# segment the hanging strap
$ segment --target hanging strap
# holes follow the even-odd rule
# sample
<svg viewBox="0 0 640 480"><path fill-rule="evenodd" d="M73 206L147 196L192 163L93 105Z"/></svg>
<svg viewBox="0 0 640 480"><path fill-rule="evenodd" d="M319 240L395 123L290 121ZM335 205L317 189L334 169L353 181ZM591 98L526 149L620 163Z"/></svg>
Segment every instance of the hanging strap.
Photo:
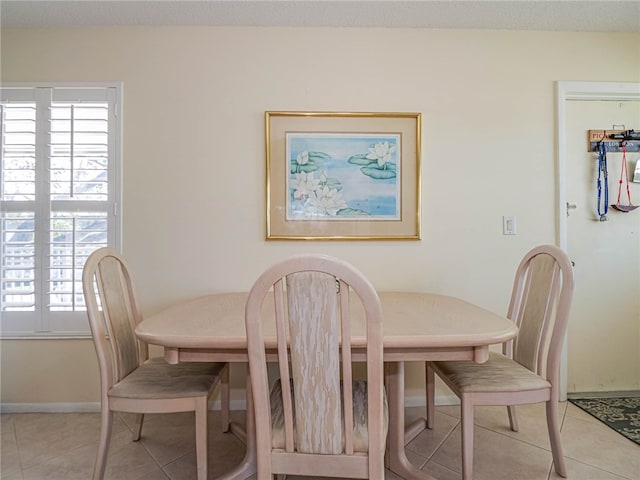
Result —
<svg viewBox="0 0 640 480"><path fill-rule="evenodd" d="M620 200L623 182L623 178L626 179L626 188L628 199L628 205L632 207L629 184L628 180L627 165L626 154L627 146L625 141L622 146L622 159L621 174L619 182L618 196L616 205L620 207Z"/></svg>
<svg viewBox="0 0 640 480"><path fill-rule="evenodd" d="M607 221L606 215L608 211L608 174L606 153L606 149L604 141L600 141L598 147L598 176L597 183L598 205L598 213L600 221ZM604 189L604 199L601 197Z"/></svg>

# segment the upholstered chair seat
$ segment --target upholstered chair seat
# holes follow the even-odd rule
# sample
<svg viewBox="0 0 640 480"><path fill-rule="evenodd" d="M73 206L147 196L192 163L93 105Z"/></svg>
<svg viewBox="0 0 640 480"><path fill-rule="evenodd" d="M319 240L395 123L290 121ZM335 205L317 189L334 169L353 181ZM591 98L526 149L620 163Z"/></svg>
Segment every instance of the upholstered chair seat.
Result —
<svg viewBox="0 0 640 480"><path fill-rule="evenodd" d="M154 399L192 397L208 395L212 384L216 383L221 375L226 364L222 363L182 363L175 365L170 365L162 357L155 357L148 360L126 377L112 386L107 395L112 398Z"/></svg>
<svg viewBox="0 0 640 480"><path fill-rule="evenodd" d="M490 352L488 362L481 364L471 361L434 362L442 374L463 393L480 392L517 392L551 388L550 382L544 378L532 372L524 366L497 352Z"/></svg>

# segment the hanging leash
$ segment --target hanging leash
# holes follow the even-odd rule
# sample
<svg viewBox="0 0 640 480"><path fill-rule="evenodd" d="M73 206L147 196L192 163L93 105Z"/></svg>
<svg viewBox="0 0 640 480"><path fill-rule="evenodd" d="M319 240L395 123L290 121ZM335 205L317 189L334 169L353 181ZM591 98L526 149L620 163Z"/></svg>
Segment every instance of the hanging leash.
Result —
<svg viewBox="0 0 640 480"><path fill-rule="evenodd" d="M629 212L639 207L633 205L631 201L630 191L628 177L626 156L627 146L626 142L622 142L622 156L621 177L620 175L617 203L611 207L622 212ZM620 205L621 190L622 192L623 177L626 181L626 188L628 200L628 205Z"/></svg>
<svg viewBox="0 0 640 480"><path fill-rule="evenodd" d="M606 215L608 212L608 175L606 151L606 147L604 141L600 141L598 145L598 177L597 181L598 209L599 220L602 222L607 221ZM602 198L603 188L604 190L604 202L602 202Z"/></svg>

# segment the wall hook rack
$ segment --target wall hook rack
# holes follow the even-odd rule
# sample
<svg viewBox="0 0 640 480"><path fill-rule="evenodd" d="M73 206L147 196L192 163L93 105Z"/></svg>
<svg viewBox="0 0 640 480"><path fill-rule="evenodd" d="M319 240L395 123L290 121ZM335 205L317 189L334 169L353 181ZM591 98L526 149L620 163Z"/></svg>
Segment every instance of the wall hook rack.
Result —
<svg viewBox="0 0 640 480"><path fill-rule="evenodd" d="M588 151L597 153L600 143L604 142L607 152L622 152L622 148L625 144L627 152L640 152L640 133L632 129L626 130L588 130Z"/></svg>
<svg viewBox="0 0 640 480"><path fill-rule="evenodd" d="M640 141L640 132L635 132L632 128L631 130L627 130L622 133L613 133L609 135L609 138L624 141L632 141L636 140Z"/></svg>

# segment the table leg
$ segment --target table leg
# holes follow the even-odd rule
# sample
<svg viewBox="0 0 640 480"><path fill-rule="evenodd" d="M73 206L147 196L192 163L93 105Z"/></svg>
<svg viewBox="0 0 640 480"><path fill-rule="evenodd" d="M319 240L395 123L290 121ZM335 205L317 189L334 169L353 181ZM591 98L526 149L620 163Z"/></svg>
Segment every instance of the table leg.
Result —
<svg viewBox="0 0 640 480"><path fill-rule="evenodd" d="M407 440L411 435L415 436L415 425L409 432L405 432L404 397L404 362L388 362L386 366L386 386L388 395L389 419L388 445L385 465L387 469L406 479L427 480L436 480L431 476L415 467L406 457L405 446Z"/></svg>
<svg viewBox="0 0 640 480"><path fill-rule="evenodd" d="M246 451L243 460L235 467L230 471L220 476L217 480L244 480L257 472L257 461L255 425L255 417L251 384L250 375L247 369L246 390L246 428L244 431L236 425L231 425L232 432L242 438L243 437L246 444Z"/></svg>

